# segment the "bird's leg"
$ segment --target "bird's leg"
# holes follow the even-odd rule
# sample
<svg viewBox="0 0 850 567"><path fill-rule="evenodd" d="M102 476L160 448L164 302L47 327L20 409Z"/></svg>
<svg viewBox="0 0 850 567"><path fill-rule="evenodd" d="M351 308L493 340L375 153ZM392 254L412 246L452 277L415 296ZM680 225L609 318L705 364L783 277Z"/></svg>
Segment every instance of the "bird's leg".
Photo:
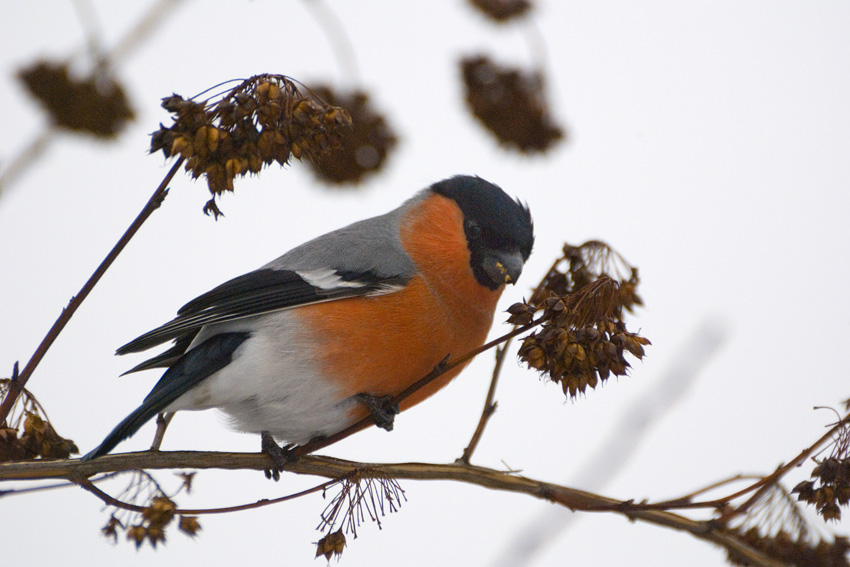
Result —
<svg viewBox="0 0 850 567"><path fill-rule="evenodd" d="M261 431L261 448L262 452L271 458L275 466L273 469L264 470L265 477L277 481L280 479L280 473L286 464L293 462L295 458L291 450L293 446L289 445L282 447L278 445L272 436L268 431Z"/></svg>
<svg viewBox="0 0 850 567"><path fill-rule="evenodd" d="M162 412L157 415L156 422L157 429L150 449L153 451L159 451L164 435L166 429L176 412Z"/></svg>
<svg viewBox="0 0 850 567"><path fill-rule="evenodd" d="M376 396L364 393L360 393L353 397L368 409L375 422L376 426L387 431L393 430L395 416L400 412L398 404L393 402L393 396L389 395L381 396Z"/></svg>

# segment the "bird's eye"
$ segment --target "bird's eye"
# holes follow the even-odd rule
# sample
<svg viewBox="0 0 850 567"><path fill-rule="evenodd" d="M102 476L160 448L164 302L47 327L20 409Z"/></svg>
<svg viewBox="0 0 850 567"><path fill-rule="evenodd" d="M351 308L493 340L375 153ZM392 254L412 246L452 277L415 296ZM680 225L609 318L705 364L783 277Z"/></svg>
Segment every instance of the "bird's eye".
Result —
<svg viewBox="0 0 850 567"><path fill-rule="evenodd" d="M481 228L478 223L472 220L468 220L466 223L466 235L469 240L474 240L480 237L481 233Z"/></svg>

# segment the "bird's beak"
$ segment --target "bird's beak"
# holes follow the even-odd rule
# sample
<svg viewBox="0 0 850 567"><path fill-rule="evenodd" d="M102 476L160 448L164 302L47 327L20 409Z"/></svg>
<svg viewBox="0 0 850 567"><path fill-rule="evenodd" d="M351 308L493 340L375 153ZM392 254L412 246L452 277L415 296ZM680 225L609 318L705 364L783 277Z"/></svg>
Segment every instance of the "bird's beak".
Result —
<svg viewBox="0 0 850 567"><path fill-rule="evenodd" d="M519 250L514 250L510 251L490 251L484 259L482 267L494 283L499 285L503 284L515 284L520 276L524 264L524 260Z"/></svg>

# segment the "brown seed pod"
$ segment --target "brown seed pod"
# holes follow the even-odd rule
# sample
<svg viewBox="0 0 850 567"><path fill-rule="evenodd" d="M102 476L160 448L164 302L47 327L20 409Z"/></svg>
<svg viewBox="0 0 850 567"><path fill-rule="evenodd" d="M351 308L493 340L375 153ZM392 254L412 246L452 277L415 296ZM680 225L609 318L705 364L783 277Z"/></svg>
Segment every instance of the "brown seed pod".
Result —
<svg viewBox="0 0 850 567"><path fill-rule="evenodd" d="M552 119L544 93L544 78L539 72L525 71L499 66L484 55L461 59L460 65L466 90L465 98L473 114L505 147L525 153L544 152L551 148L554 143L564 138L564 132Z"/></svg>
<svg viewBox="0 0 850 567"><path fill-rule="evenodd" d="M67 63L54 63L41 60L30 66L19 71L18 76L30 92L46 109L57 126L78 132L85 132L101 138L114 138L135 116L122 87L112 76L102 73L80 78L72 77Z"/></svg>
<svg viewBox="0 0 850 567"><path fill-rule="evenodd" d="M503 23L523 16L531 10L532 4L527 0L469 0L470 4L476 8L489 18L498 23Z"/></svg>
<svg viewBox="0 0 850 567"><path fill-rule="evenodd" d="M340 92L323 85L312 88L314 92L323 100L330 104L345 108L351 116L351 128L336 131L324 137L323 141L333 148L308 162L311 169L320 181L336 185L359 183L366 177L379 171L385 166L387 158L397 144L397 137L385 117L374 108L367 93L363 91ZM323 123L330 124L345 118L332 111L322 117Z"/></svg>
<svg viewBox="0 0 850 567"><path fill-rule="evenodd" d="M205 175L208 187L213 196L205 205L204 212L217 217L222 214L214 199L223 192L234 190L234 179L245 174L259 172L263 166L275 162L285 166L291 158L317 160L321 154L338 146L342 130L350 126L351 120L346 110L326 103L288 77L268 74L256 76L244 81L222 96L199 102L187 100L177 94L164 98L161 106L173 114L173 124L168 127L161 125L159 130L152 134L151 151L162 151L169 157L178 155L186 159L184 168L195 178Z"/></svg>

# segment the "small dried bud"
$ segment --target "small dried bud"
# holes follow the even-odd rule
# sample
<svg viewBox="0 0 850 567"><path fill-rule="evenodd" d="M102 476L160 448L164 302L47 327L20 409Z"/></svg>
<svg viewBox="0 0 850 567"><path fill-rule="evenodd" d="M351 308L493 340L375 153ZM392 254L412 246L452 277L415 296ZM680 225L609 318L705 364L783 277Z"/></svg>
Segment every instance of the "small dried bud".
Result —
<svg viewBox="0 0 850 567"><path fill-rule="evenodd" d="M166 539L165 532L162 528L151 525L146 529L146 533L147 537L153 548L157 548L156 547L158 543L165 543Z"/></svg>
<svg viewBox="0 0 850 567"><path fill-rule="evenodd" d="M142 543L143 543L147 532L145 527L141 524L139 525L131 526L127 531L127 538L135 543L137 549L141 547Z"/></svg>
<svg viewBox="0 0 850 567"><path fill-rule="evenodd" d="M326 560L330 560L332 556L340 556L342 553L346 544L346 538L340 529L323 537L317 543L317 548L316 557L323 555L325 556Z"/></svg>
<svg viewBox="0 0 850 567"><path fill-rule="evenodd" d="M197 532L201 530L201 527L196 517L192 516L181 516L178 524L179 530L194 538L197 534Z"/></svg>
<svg viewBox="0 0 850 567"><path fill-rule="evenodd" d="M507 311L510 315L507 322L510 324L521 326L529 323L533 320L533 316L536 310L530 305L524 302L520 302L512 305Z"/></svg>

